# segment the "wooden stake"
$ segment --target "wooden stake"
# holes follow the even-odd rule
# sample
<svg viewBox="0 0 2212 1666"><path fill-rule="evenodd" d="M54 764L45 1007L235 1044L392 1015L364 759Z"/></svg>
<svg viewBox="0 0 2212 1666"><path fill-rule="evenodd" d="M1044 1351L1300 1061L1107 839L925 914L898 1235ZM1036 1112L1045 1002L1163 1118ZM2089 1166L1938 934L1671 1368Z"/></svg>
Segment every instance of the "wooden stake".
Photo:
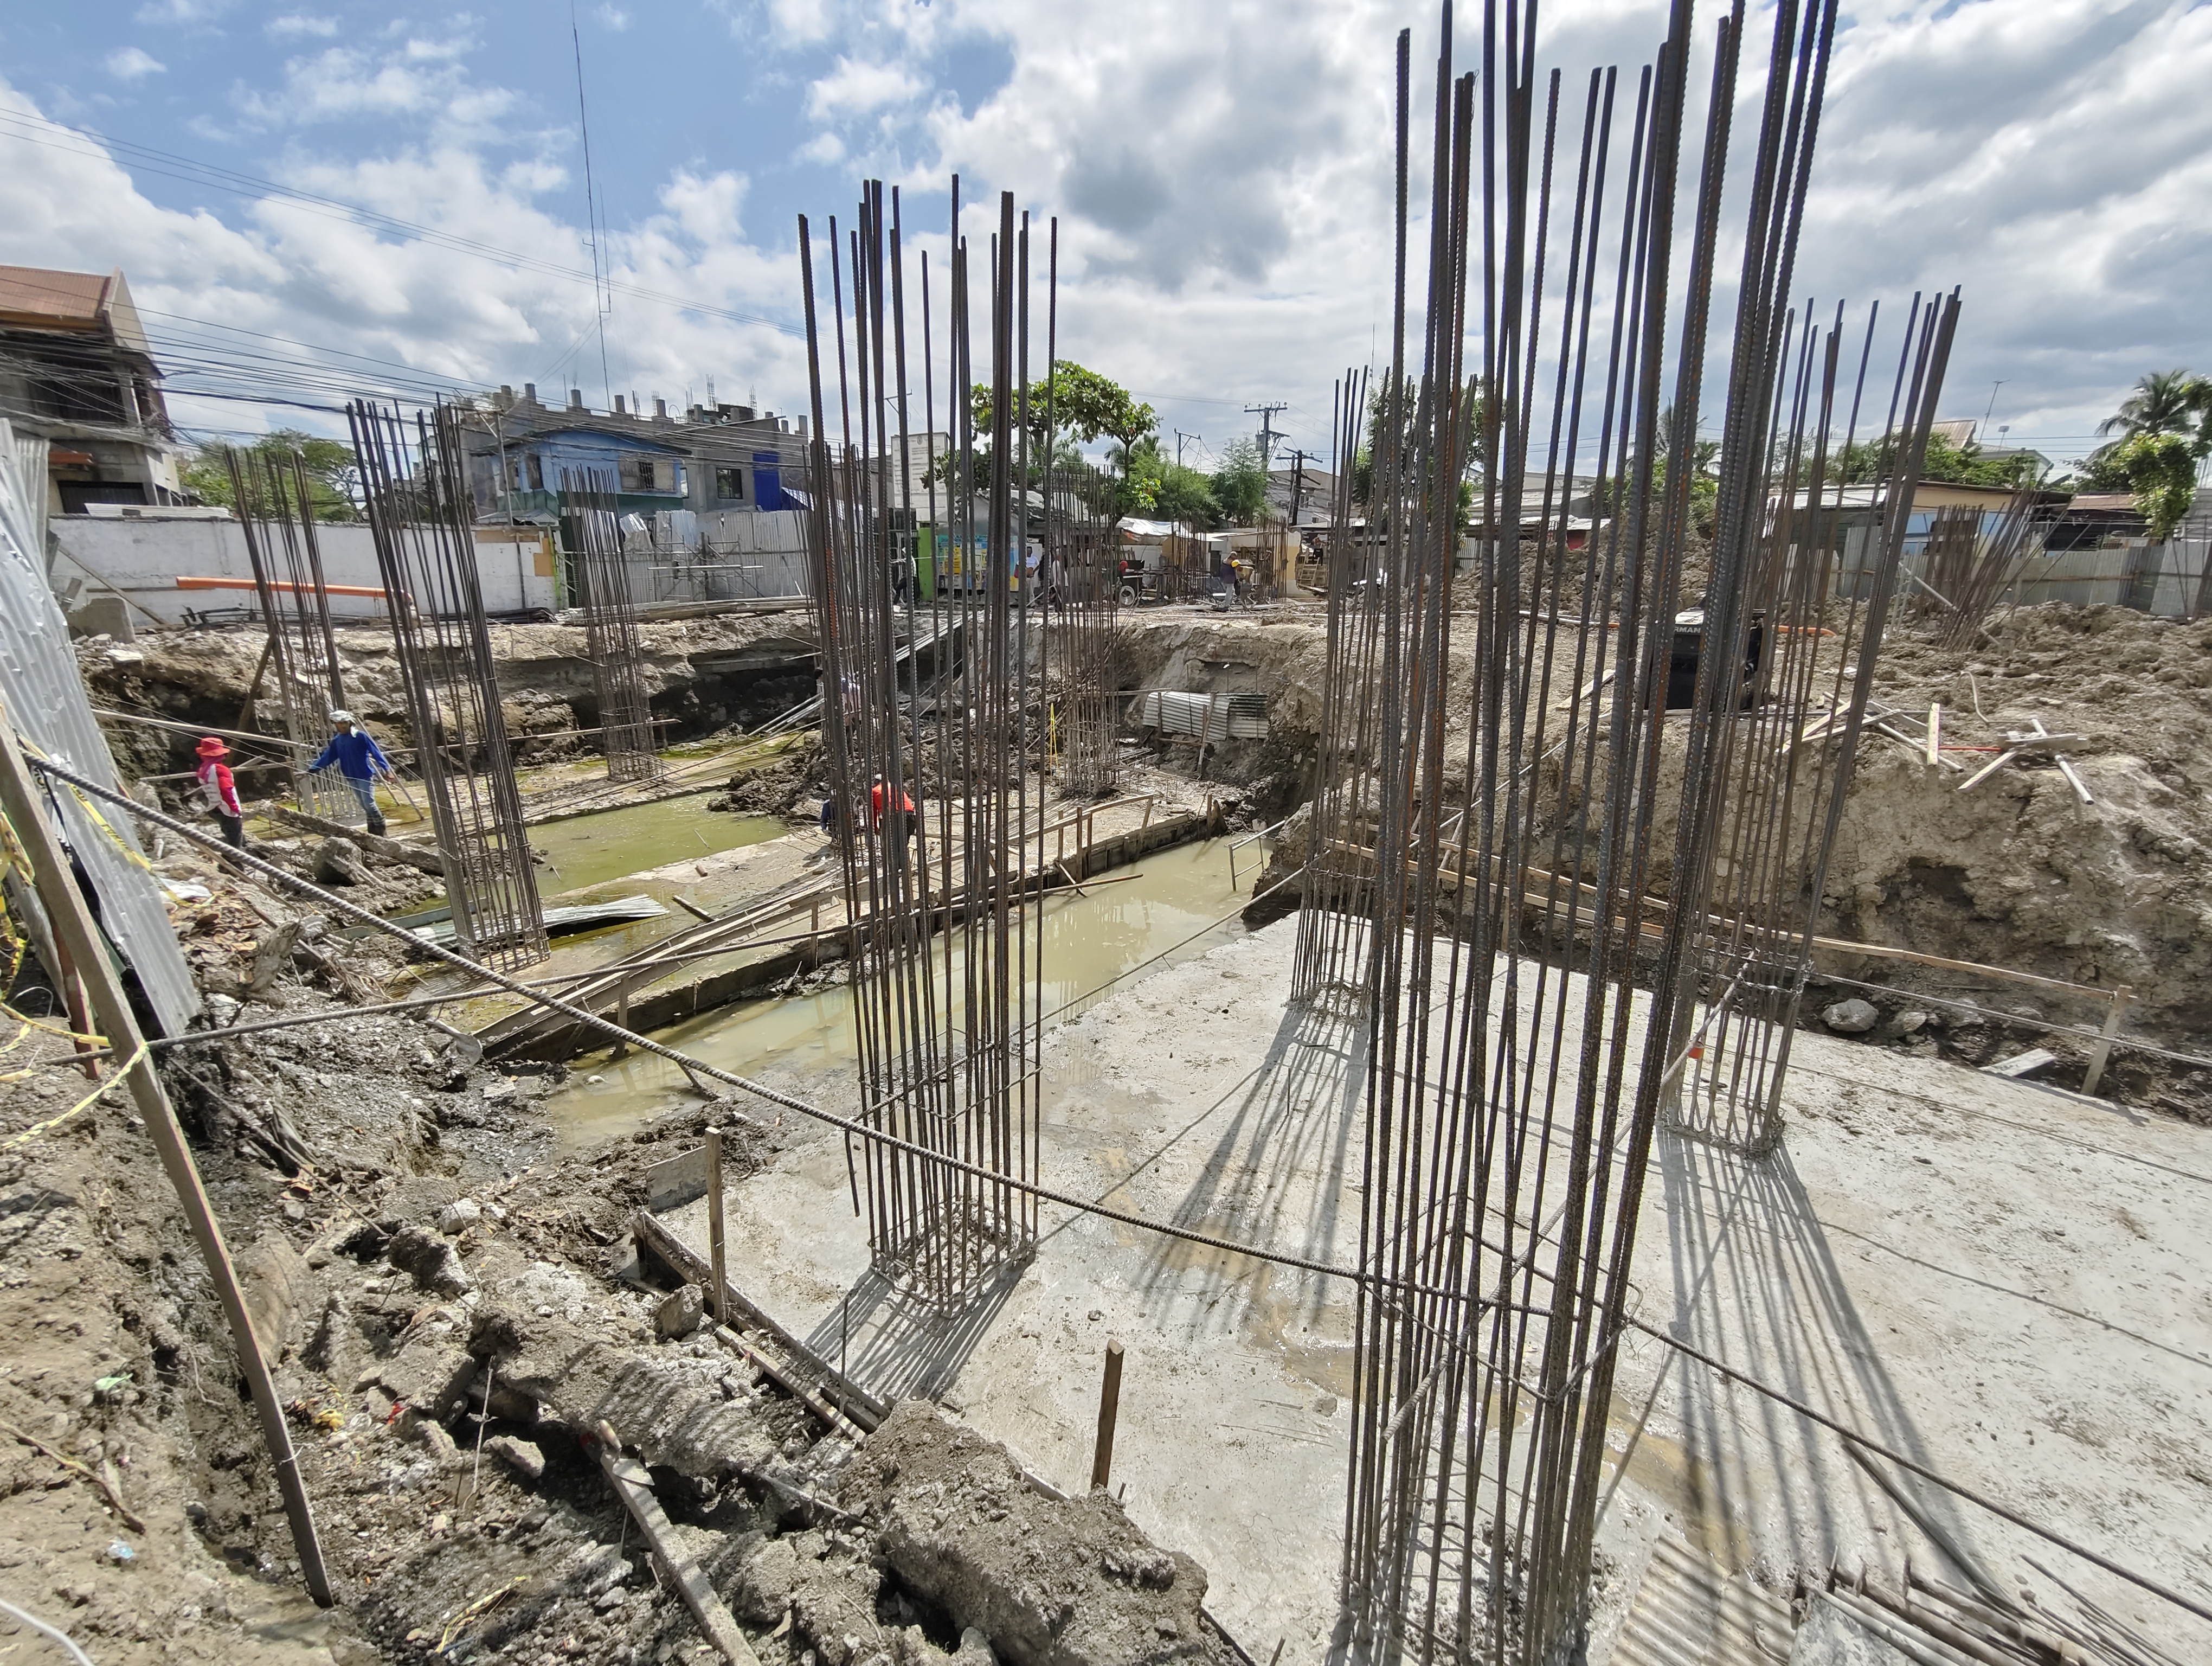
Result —
<svg viewBox="0 0 2212 1666"><path fill-rule="evenodd" d="M732 1666L759 1666L759 1661L715 1590L695 1560L675 1538L671 1524L653 1492L649 1474L641 1464L623 1456L619 1438L611 1425L602 1420L595 1432L596 1453L604 1473L641 1531L711 1645Z"/></svg>
<svg viewBox="0 0 2212 1666"><path fill-rule="evenodd" d="M2093 1046L2081 1090L2086 1096L2094 1094L2109 1057L2112 1038L2117 1035L2125 1008L2131 998L2131 987L2123 984L2115 987L2112 994L2110 1006L2100 1031L2100 1038Z"/></svg>
<svg viewBox="0 0 2212 1666"><path fill-rule="evenodd" d="M1941 763L1941 734L1942 710L1940 702L1932 702L1930 708L1927 722L1926 740L1926 762L1931 768Z"/></svg>
<svg viewBox="0 0 2212 1666"><path fill-rule="evenodd" d="M1118 1397L1124 1351L1119 1341L1109 1340L1107 1348L1098 1417L1091 1486L1094 1490L1109 1485L1118 1411Z"/></svg>
<svg viewBox="0 0 2212 1666"><path fill-rule="evenodd" d="M1962 793L1972 789L1987 778L2002 769L2021 754L2021 748L2014 748L2005 751L1961 784L1958 790Z"/></svg>
<svg viewBox="0 0 2212 1666"><path fill-rule="evenodd" d="M322 1559L311 1507L292 1446L288 1426L223 1239L172 1106L143 1040L108 953L51 825L8 717L0 711L0 802L33 868L37 891L60 946L70 957L114 1055L130 1061L124 1077L179 1199L222 1303L276 1474L307 1588L319 1606L331 1607L336 1601Z"/></svg>
<svg viewBox="0 0 2212 1666"><path fill-rule="evenodd" d="M722 1153L722 1131L717 1125L706 1130L706 1154L712 1305L716 1324L727 1325Z"/></svg>

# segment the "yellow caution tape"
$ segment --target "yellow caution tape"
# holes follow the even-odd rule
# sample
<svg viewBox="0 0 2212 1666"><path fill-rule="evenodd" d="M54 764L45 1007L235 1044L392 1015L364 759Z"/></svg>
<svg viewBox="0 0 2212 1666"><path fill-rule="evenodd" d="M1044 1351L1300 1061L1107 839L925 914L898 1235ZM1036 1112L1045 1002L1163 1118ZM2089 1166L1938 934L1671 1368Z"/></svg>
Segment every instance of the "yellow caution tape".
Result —
<svg viewBox="0 0 2212 1666"><path fill-rule="evenodd" d="M64 782L82 810L127 860L158 880L150 861L120 835L82 789L70 782ZM18 744L28 756L42 761L52 762L35 744L18 732ZM57 778L48 776L50 785Z"/></svg>
<svg viewBox="0 0 2212 1666"><path fill-rule="evenodd" d="M111 1090L121 1085L132 1069L148 1055L150 1043L143 1038L138 1048L109 1079L64 1112L36 1124L0 1142L0 1151L7 1150L46 1134L83 1112Z"/></svg>

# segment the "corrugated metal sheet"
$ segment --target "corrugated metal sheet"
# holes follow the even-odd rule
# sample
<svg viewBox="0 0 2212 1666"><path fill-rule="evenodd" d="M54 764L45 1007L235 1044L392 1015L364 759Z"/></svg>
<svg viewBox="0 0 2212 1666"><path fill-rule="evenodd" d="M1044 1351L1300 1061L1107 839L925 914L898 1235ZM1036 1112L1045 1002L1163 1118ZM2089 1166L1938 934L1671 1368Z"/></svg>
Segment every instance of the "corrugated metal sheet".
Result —
<svg viewBox="0 0 2212 1666"><path fill-rule="evenodd" d="M43 437L17 434L13 447L27 518L25 535L35 564L41 572L51 570L47 555L47 494L44 487L48 475L49 442ZM0 451L8 448L0 443Z"/></svg>
<svg viewBox="0 0 2212 1666"><path fill-rule="evenodd" d="M1266 695L1255 692L1209 694L1158 690L1140 696L1136 721L1139 727L1159 729L1163 733L1218 741L1226 739L1264 739L1269 732Z"/></svg>
<svg viewBox="0 0 2212 1666"><path fill-rule="evenodd" d="M1668 1533L1657 1541L1607 1666L1773 1666L1791 1657L1793 1630L1789 1605L1740 1575L1733 1577L1679 1537Z"/></svg>
<svg viewBox="0 0 2212 1666"><path fill-rule="evenodd" d="M16 730L51 758L103 786L122 790L109 750L95 723L69 640L67 624L48 587L35 498L44 496L45 469L26 479L11 426L0 420L0 700ZM143 857L127 816L110 811L102 826L66 791L58 795L64 837L83 866L99 900L101 925L117 952L135 972L165 1032L179 1034L201 1007L199 996L170 925L161 892L151 873L132 859Z"/></svg>

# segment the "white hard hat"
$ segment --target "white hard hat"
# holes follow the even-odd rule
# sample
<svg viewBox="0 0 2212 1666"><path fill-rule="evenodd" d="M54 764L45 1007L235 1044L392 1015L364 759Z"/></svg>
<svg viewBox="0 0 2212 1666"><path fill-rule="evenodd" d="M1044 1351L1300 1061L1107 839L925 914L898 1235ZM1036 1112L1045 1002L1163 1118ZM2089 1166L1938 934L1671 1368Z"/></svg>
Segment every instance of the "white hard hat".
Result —
<svg viewBox="0 0 2212 1666"><path fill-rule="evenodd" d="M329 721L335 724L351 726L356 721L350 712L343 709L332 709L328 714Z"/></svg>

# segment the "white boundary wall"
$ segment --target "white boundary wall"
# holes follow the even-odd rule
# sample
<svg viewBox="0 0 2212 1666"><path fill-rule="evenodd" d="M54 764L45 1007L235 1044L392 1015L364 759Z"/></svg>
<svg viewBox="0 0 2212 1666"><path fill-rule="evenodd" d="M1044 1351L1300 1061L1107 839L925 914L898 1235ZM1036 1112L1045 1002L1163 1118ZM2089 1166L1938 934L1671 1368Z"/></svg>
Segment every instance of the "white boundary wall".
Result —
<svg viewBox="0 0 2212 1666"><path fill-rule="evenodd" d="M68 605L73 610L105 590L127 596L140 624L150 615L169 623L183 623L185 611L258 605L243 531L235 520L199 516L170 518L148 514L136 517L55 517L49 521L50 581L58 592L66 592L73 580L82 586ZM479 541L475 544L486 611L495 614L559 606L554 578L538 575L535 544ZM315 531L328 585L382 589L371 531L365 526L324 525ZM382 617L386 609L380 599L332 595L330 608L336 619ZM234 589L179 589L175 580L187 575L246 581L246 587Z"/></svg>

